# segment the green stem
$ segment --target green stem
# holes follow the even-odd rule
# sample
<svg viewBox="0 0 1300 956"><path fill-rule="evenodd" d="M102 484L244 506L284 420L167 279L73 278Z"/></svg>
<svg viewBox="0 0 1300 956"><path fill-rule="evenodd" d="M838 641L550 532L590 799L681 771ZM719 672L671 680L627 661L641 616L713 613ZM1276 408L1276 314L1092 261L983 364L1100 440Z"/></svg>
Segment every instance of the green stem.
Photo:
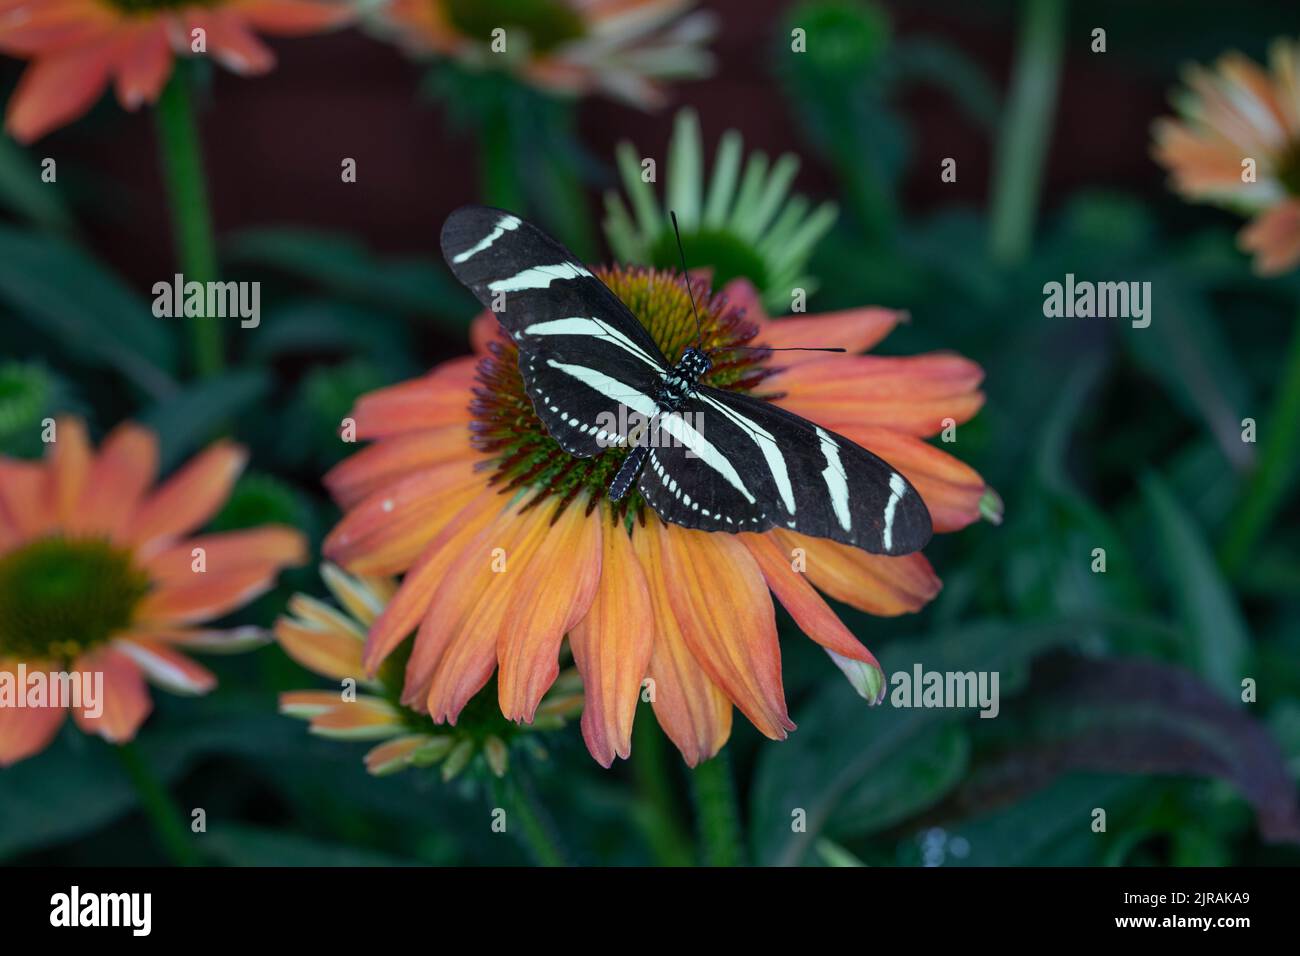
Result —
<svg viewBox="0 0 1300 956"><path fill-rule="evenodd" d="M688 837L679 825L676 804L670 787L665 758L664 737L652 715L645 707L634 724L631 763L639 799L636 816L644 831L657 864L667 866L691 866L694 861Z"/></svg>
<svg viewBox="0 0 1300 956"><path fill-rule="evenodd" d="M198 129L190 87L190 73L180 63L161 95L156 112L157 131L172 220L178 265L186 281L209 282L218 279L218 266ZM210 377L220 372L224 363L223 331L215 316L189 317L194 368L199 377Z"/></svg>
<svg viewBox="0 0 1300 956"><path fill-rule="evenodd" d="M133 743L128 742L112 747L116 752L145 812L151 823L160 846L177 866L199 866L202 860L187 828L181 811L163 784Z"/></svg>
<svg viewBox="0 0 1300 956"><path fill-rule="evenodd" d="M1269 415L1258 423L1262 439L1262 448L1258 464L1246 483L1228 526L1229 530L1220 552L1221 564L1232 575L1254 551L1258 540L1275 516L1295 475L1297 462L1300 457L1300 322L1296 323L1279 391Z"/></svg>
<svg viewBox="0 0 1300 956"><path fill-rule="evenodd" d="M743 866L744 859L739 812L732 780L729 759L725 751L712 759L699 764L691 774L704 866Z"/></svg>
<svg viewBox="0 0 1300 956"><path fill-rule="evenodd" d="M479 124L482 189L487 204L521 213L524 209L525 197L518 173L513 125L509 117L509 110L502 108L494 111L493 115Z"/></svg>
<svg viewBox="0 0 1300 956"><path fill-rule="evenodd" d="M512 770L511 775L504 779L493 777L491 783L492 798L496 806L506 811L506 831L514 834L529 851L539 865L546 867L560 867L565 865L564 855L541 808L526 781L519 778L517 771Z"/></svg>
<svg viewBox="0 0 1300 956"><path fill-rule="evenodd" d="M1024 260L1029 250L1038 203L1043 168L1054 112L1063 48L1066 0L1026 0L1026 13L1023 19L1011 90L994 162L990 222L990 255L994 261L1008 266Z"/></svg>

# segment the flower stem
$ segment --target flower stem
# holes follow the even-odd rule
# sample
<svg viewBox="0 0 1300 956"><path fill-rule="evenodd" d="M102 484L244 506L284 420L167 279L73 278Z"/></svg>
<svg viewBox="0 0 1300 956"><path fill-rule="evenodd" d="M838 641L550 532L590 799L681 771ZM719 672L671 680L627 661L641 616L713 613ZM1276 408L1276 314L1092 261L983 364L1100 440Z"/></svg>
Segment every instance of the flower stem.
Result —
<svg viewBox="0 0 1300 956"><path fill-rule="evenodd" d="M740 819L728 756L725 752L700 764L691 773L693 795L695 800L704 866L742 866L744 854L741 836Z"/></svg>
<svg viewBox="0 0 1300 956"><path fill-rule="evenodd" d="M1026 11L1023 19L1011 90L994 163L990 223L990 253L993 260L1006 266L1022 262L1029 250L1038 203L1042 173L1053 117L1062 57L1066 0L1026 0Z"/></svg>
<svg viewBox="0 0 1300 956"><path fill-rule="evenodd" d="M184 824L182 813L163 784L133 743L129 742L113 746L150 822L161 847L176 865L193 866L202 864L201 857Z"/></svg>
<svg viewBox="0 0 1300 956"><path fill-rule="evenodd" d="M190 84L191 77L184 64L177 64L177 68L161 95L156 112L157 131L170 208L179 269L187 281L210 282L218 278L217 260L199 137ZM223 330L214 316L189 317L193 366L198 376L205 378L217 374L224 365Z"/></svg>
<svg viewBox="0 0 1300 956"><path fill-rule="evenodd" d="M506 811L506 829L515 835L529 851L539 865L546 867L560 867L565 865L565 857L549 823L545 818L545 811L538 805L536 798L527 782L518 776L518 771L512 769L511 774L505 778L492 778L491 785L492 798L496 806Z"/></svg>
<svg viewBox="0 0 1300 956"><path fill-rule="evenodd" d="M674 800L665 763L664 737L651 713L642 713L634 723L631 763L639 798L635 816L644 831L657 864L668 866L690 866L694 862L689 840L678 824Z"/></svg>
<svg viewBox="0 0 1300 956"><path fill-rule="evenodd" d="M1297 462L1300 457L1300 322L1297 321L1282 376L1281 386L1268 417L1261 423L1264 430L1261 455L1257 466L1246 483L1228 526L1229 530L1220 553L1221 565L1233 575L1254 550L1257 541L1276 514L1295 475Z"/></svg>

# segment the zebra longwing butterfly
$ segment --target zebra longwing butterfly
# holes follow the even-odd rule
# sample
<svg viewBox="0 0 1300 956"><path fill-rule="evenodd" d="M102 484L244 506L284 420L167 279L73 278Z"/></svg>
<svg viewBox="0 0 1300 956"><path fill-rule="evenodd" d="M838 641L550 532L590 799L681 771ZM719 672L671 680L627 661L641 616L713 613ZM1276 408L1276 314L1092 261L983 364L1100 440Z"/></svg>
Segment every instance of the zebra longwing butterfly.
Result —
<svg viewBox="0 0 1300 956"><path fill-rule="evenodd" d="M527 394L545 427L567 453L586 459L616 445L632 446L608 492L617 501L635 485L662 520L695 529L733 533L783 528L848 544L876 554L901 555L921 549L931 537L930 514L916 490L887 463L853 442L762 399L701 384L712 363L706 351L687 347L677 364L671 366L646 329L611 290L548 234L506 211L469 205L450 214L441 233L442 252L453 273L495 316L518 348L519 366ZM673 440L646 443L644 428L613 426L637 420L654 422Z"/></svg>

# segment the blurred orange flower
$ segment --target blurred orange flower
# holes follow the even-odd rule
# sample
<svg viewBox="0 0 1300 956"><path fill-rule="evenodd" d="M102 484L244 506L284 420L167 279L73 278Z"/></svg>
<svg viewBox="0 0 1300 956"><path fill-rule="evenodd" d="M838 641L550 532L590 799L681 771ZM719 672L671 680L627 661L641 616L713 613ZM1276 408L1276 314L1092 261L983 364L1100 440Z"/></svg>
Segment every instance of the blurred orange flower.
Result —
<svg viewBox="0 0 1300 956"><path fill-rule="evenodd" d="M1172 173L1174 188L1187 198L1222 205L1254 218L1237 237L1242 250L1254 255L1255 271L1265 275L1281 274L1300 263L1300 41L1278 39L1270 49L1270 71L1237 52L1225 53L1210 70L1195 64L1186 71L1187 88L1174 99L1181 119L1162 118L1154 124L1154 157Z"/></svg>
<svg viewBox="0 0 1300 956"><path fill-rule="evenodd" d="M0 52L31 61L7 107L6 130L25 144L84 115L112 82L120 104L129 111L157 100L172 71L175 55L207 55L239 74L267 73L274 64L274 56L252 31L289 36L309 34L347 22L355 15L351 6L339 0L0 0ZM194 52L195 29L204 30L204 53Z"/></svg>
<svg viewBox="0 0 1300 956"><path fill-rule="evenodd" d="M785 531L737 535L706 533L664 524L634 493L613 508L601 498L623 455L612 451L588 460L568 456L544 430L523 390L514 347L486 312L473 326L474 355L446 362L426 376L362 396L353 412L357 436L375 443L337 466L324 481L347 513L323 545L326 555L359 575L406 574L399 589L369 630L364 660L371 673L417 628L406 669L402 703L427 711L436 724L454 720L496 670L499 706L508 719L530 722L555 677L565 635L584 683L583 735L593 756L605 766L629 754L633 716L643 685L661 725L691 766L716 754L730 735L733 703L768 737L783 738L792 727L784 700L772 591L805 633L827 650L865 698L878 700L886 685L877 661L840 621L817 590L873 615L895 615L917 610L937 594L941 584L924 556L886 557ZM905 475L929 505L936 531L953 531L977 519L986 488L978 473L923 440L939 431L945 418L967 421L982 404L980 367L960 356L938 353L905 358L824 354L768 365L770 353L726 351L751 339L773 347L833 342L862 353L887 336L901 314L880 307L769 322L750 284L739 279L716 296L697 280L704 345L719 357L707 383L772 396L778 403L873 449ZM638 269L601 271L601 276L642 321L667 356L696 339L685 285L672 274ZM806 555L806 574L791 567L795 547Z"/></svg>
<svg viewBox="0 0 1300 956"><path fill-rule="evenodd" d="M702 47L716 29L712 15L700 12L684 15L696 0L531 0L523 3L498 0L389 0L376 11L376 28L416 55L444 55L479 68L501 62L539 88L570 94L602 93L640 107L660 106L665 99L659 80L699 77L711 71L712 58Z"/></svg>
<svg viewBox="0 0 1300 956"><path fill-rule="evenodd" d="M157 437L149 430L125 423L110 433L96 453L79 419L57 421L48 457L41 463L0 457L0 673L13 688L19 674L103 674L102 714L72 706L73 717L82 730L118 743L132 739L152 707L145 679L178 693L201 694L215 686L215 676L185 656L185 651L232 650L262 642L259 629L211 630L196 626L239 608L270 587L281 568L304 561L307 543L296 529L274 527L192 536L222 506L247 458L243 450L225 441L209 447L151 492L158 465ZM0 706L0 766L6 766L44 750L63 723L67 708L50 706Z"/></svg>

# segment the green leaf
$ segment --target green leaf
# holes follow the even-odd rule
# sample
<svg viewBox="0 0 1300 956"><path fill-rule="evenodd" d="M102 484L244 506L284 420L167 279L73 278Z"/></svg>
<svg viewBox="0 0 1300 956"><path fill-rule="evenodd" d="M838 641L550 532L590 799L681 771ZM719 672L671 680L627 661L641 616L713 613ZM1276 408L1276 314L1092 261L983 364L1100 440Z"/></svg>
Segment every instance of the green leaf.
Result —
<svg viewBox="0 0 1300 956"><path fill-rule="evenodd" d="M200 847L221 862L239 866L325 867L383 867L416 865L415 861L404 860L358 847L324 841L261 827L230 824L223 822L196 838Z"/></svg>
<svg viewBox="0 0 1300 956"><path fill-rule="evenodd" d="M0 136L0 207L6 208L45 231L66 232L71 228L72 220L62 201L62 188L56 183L42 182L42 170L28 153L6 136Z"/></svg>
<svg viewBox="0 0 1300 956"><path fill-rule="evenodd" d="M1250 650L1250 637L1236 601L1200 531L1157 475L1149 473L1142 480L1142 492L1155 525L1166 581L1180 616L1187 641L1182 659L1229 700L1238 700Z"/></svg>
<svg viewBox="0 0 1300 956"><path fill-rule="evenodd" d="M383 260L350 236L287 228L250 229L239 233L226 244L227 261L271 267L373 306L432 318L447 332L463 335L477 307L469 293L451 278L448 272L424 259Z"/></svg>
<svg viewBox="0 0 1300 956"><path fill-rule="evenodd" d="M220 434L226 425L263 398L269 392L271 384L269 372L260 368L227 373L186 387L168 400L149 409L141 417L141 421L158 431L160 441L161 465L164 470L173 466Z"/></svg>
<svg viewBox="0 0 1300 956"><path fill-rule="evenodd" d="M171 328L153 316L151 306L105 267L63 238L39 235L0 225L0 298L13 308L16 316L52 337L71 353L86 361L115 369L152 397L160 399L174 392L175 343Z"/></svg>
<svg viewBox="0 0 1300 956"><path fill-rule="evenodd" d="M797 721L801 729L783 746L762 751L752 795L751 840L755 857L762 864L794 865L803 861L816 839L835 821L843 822L842 809L851 798L856 826L863 827L862 815L878 810L897 819L932 803L957 777L950 764L936 772L933 766L916 763L917 778L897 792L888 781L873 790L869 778L888 773L891 762L912 760L918 748L934 742L934 729L975 713L947 708L895 708L888 692L883 705L870 709L843 680L836 679L814 695L813 702ZM970 625L927 638L890 645L882 659L895 675L920 663L925 671L1002 671L1001 695L1009 692L1009 672L1042 651L1070 639L1076 628L1065 623L1022 626L993 621ZM799 811L803 811L803 829L791 826ZM949 743L950 753L956 753L960 745Z"/></svg>

